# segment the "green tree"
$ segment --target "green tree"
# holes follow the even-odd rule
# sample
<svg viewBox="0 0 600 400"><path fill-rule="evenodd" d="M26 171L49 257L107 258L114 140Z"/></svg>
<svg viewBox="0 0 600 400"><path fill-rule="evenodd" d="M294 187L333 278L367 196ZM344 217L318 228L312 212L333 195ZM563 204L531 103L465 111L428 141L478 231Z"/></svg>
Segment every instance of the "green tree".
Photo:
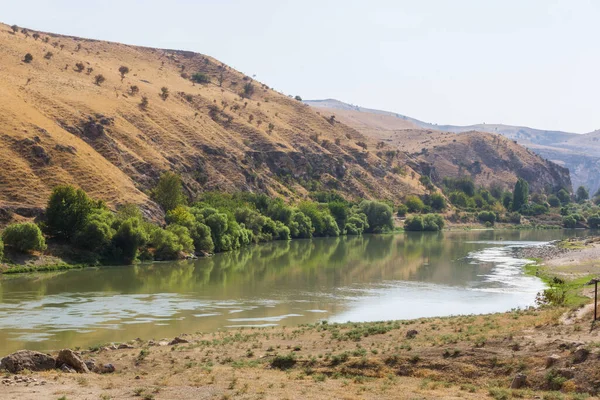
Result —
<svg viewBox="0 0 600 400"><path fill-rule="evenodd" d="M407 231L423 231L424 227L423 219L421 215L417 215L415 216L409 217L405 219L404 225L404 229Z"/></svg>
<svg viewBox="0 0 600 400"><path fill-rule="evenodd" d="M588 224L591 229L600 229L600 214L596 214L589 217L588 218Z"/></svg>
<svg viewBox="0 0 600 400"><path fill-rule="evenodd" d="M181 177L173 172L168 171L162 174L157 185L152 192L152 198L162 207L165 212L169 212L179 206L185 204L186 200L183 189Z"/></svg>
<svg viewBox="0 0 600 400"><path fill-rule="evenodd" d="M422 211L424 207L424 203L423 202L419 197L412 195L406 197L404 203L407 207L409 212L413 213L417 213Z"/></svg>
<svg viewBox="0 0 600 400"><path fill-rule="evenodd" d="M528 204L529 198L529 186L528 182L521 178L519 178L515 185L513 193L513 197L512 206L513 211L519 211L523 205Z"/></svg>
<svg viewBox="0 0 600 400"><path fill-rule="evenodd" d="M41 231L36 224L29 222L18 223L7 226L2 233L2 240L6 246L20 252L26 253L33 251L42 251L46 249L46 243Z"/></svg>
<svg viewBox="0 0 600 400"><path fill-rule="evenodd" d="M548 198L547 200L550 206L553 207L559 207L561 206L561 202L557 195L551 194L553 195L548 196Z"/></svg>
<svg viewBox="0 0 600 400"><path fill-rule="evenodd" d="M292 213L291 220L289 225L290 231L292 238L311 238L314 230L312 223L310 218L300 211L297 210Z"/></svg>
<svg viewBox="0 0 600 400"><path fill-rule="evenodd" d="M438 193L435 193L430 196L430 200L431 208L434 210L438 211L442 211L447 207L446 200L442 194Z"/></svg>
<svg viewBox="0 0 600 400"><path fill-rule="evenodd" d="M563 187L557 194L557 196L560 201L562 205L566 205L566 204L570 203L571 200L569 192L567 192Z"/></svg>
<svg viewBox="0 0 600 400"><path fill-rule="evenodd" d="M4 244L0 236L0 261L1 263L4 255Z"/></svg>
<svg viewBox="0 0 600 400"><path fill-rule="evenodd" d="M121 223L114 236L112 241L116 251L115 257L120 261L129 264L133 263L138 259L139 249L147 243L149 239L148 235L141 225L142 225L139 219L135 218L129 218Z"/></svg>
<svg viewBox="0 0 600 400"><path fill-rule="evenodd" d="M363 200L359 205L359 209L367 216L368 226L365 231L372 233L379 233L393 230L394 227L393 222L393 210L388 204L381 202L375 201Z"/></svg>
<svg viewBox="0 0 600 400"><path fill-rule="evenodd" d="M589 193L587 189L583 186L579 186L576 192L576 199L578 203L582 203L589 199Z"/></svg>
<svg viewBox="0 0 600 400"><path fill-rule="evenodd" d="M95 207L100 207L100 204L92 201L82 189L76 189L69 185L55 187L48 201L46 211L46 229L49 234L58 238L68 240L73 238L75 234L83 228Z"/></svg>
<svg viewBox="0 0 600 400"><path fill-rule="evenodd" d="M577 220L574 216L570 215L563 217L563 226L566 228L575 228L577 225Z"/></svg>

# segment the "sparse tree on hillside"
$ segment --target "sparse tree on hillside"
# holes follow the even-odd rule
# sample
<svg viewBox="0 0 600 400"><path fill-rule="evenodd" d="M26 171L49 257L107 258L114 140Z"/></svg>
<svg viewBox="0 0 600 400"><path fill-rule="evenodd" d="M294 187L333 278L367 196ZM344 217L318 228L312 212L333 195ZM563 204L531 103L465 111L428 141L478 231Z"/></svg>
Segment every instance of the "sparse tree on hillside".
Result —
<svg viewBox="0 0 600 400"><path fill-rule="evenodd" d="M167 101L166 100L169 96L169 89L166 87L162 87L161 89L161 93L159 95L163 101Z"/></svg>
<svg viewBox="0 0 600 400"><path fill-rule="evenodd" d="M35 38L33 39L37 41L40 37L40 36L37 32L32 35L32 37Z"/></svg>
<svg viewBox="0 0 600 400"><path fill-rule="evenodd" d="M14 33L18 33L19 29L20 28L16 25L13 25L12 24L11 29L13 32Z"/></svg>
<svg viewBox="0 0 600 400"><path fill-rule="evenodd" d="M579 186L576 192L576 199L578 203L582 203L589 199L589 193L587 189L583 186Z"/></svg>
<svg viewBox="0 0 600 400"><path fill-rule="evenodd" d="M134 96L139 93L139 87L137 85L134 85L130 86L130 93L133 97Z"/></svg>
<svg viewBox="0 0 600 400"><path fill-rule="evenodd" d="M30 63L33 59L33 56L29 53L27 53L24 57L23 61L26 63Z"/></svg>
<svg viewBox="0 0 600 400"><path fill-rule="evenodd" d="M78 71L76 72L81 73L85 68L85 66L83 62L77 62L75 66L75 71Z"/></svg>
<svg viewBox="0 0 600 400"><path fill-rule="evenodd" d="M255 89L251 82L249 82L245 84L243 90L243 96L241 97L250 98L254 93L254 91Z"/></svg>
<svg viewBox="0 0 600 400"><path fill-rule="evenodd" d="M104 76L101 74L99 74L95 76L94 81L96 85L101 85L106 80Z"/></svg>
<svg viewBox="0 0 600 400"><path fill-rule="evenodd" d="M182 185L181 177L173 172L164 172L161 176L157 185L152 192L152 198L162 207L165 212L175 209L177 206L184 205L186 201Z"/></svg>
<svg viewBox="0 0 600 400"><path fill-rule="evenodd" d="M88 67L86 71L86 74L89 75L93 72L93 68L92 67Z"/></svg>
<svg viewBox="0 0 600 400"><path fill-rule="evenodd" d="M303 101L302 100L301 96L297 95L295 96L295 100L299 101Z"/></svg>
<svg viewBox="0 0 600 400"><path fill-rule="evenodd" d="M203 84L210 83L210 78L205 74L200 72L196 72L198 73L193 74L191 79L192 79L193 82Z"/></svg>
<svg viewBox="0 0 600 400"><path fill-rule="evenodd" d="M147 97L145 96L143 96L140 102L139 107L143 110L147 110L147 109L149 102Z"/></svg>
<svg viewBox="0 0 600 400"><path fill-rule="evenodd" d="M126 66L122 66L119 68L119 72L121 76L121 83L124 79L125 75L129 73L130 71L128 67Z"/></svg>
<svg viewBox="0 0 600 400"><path fill-rule="evenodd" d="M45 60L46 59L49 60L53 57L53 53L49 51L44 55Z"/></svg>

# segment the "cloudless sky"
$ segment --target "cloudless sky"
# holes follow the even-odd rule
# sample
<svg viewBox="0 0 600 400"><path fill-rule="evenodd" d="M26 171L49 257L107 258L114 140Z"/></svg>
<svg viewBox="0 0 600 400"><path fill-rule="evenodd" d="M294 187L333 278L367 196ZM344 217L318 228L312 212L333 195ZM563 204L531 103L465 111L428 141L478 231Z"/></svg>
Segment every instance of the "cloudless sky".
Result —
<svg viewBox="0 0 600 400"><path fill-rule="evenodd" d="M600 0L371 0L367 1L261 0L248 1L238 0L119 0L0 0L0 21L32 29L145 46L190 50L210 55L280 91L307 99L333 98L353 104L396 112L429 122L444 124L502 123L583 133L600 128Z"/></svg>

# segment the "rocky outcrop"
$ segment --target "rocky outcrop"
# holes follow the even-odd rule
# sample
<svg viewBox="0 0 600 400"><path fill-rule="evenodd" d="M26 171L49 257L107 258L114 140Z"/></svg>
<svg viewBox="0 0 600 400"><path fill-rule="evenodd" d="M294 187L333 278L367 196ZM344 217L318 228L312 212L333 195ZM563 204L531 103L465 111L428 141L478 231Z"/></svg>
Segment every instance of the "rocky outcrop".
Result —
<svg viewBox="0 0 600 400"><path fill-rule="evenodd" d="M86 364L77 353L69 349L64 349L59 352L56 361L56 365L59 367L67 366L69 368L79 373L88 373L90 372Z"/></svg>
<svg viewBox="0 0 600 400"><path fill-rule="evenodd" d="M24 370L35 371L45 371L54 369L56 366L56 360L50 355L34 351L25 350L21 350L3 358L0 363L0 369L5 369L12 373L17 373Z"/></svg>

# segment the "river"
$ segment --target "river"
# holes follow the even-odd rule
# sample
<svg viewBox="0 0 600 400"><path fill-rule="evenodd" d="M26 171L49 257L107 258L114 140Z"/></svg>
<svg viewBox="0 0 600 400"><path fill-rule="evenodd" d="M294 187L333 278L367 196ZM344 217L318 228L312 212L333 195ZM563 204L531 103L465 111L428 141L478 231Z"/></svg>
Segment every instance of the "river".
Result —
<svg viewBox="0 0 600 400"><path fill-rule="evenodd" d="M0 356L24 348L42 350L83 347L110 342L124 342L135 338L156 339L173 337L181 333L207 332L241 327L288 326L321 320L333 322L381 320L496 312L534 305L535 294L544 288L540 279L524 275L522 266L528 261L515 258L514 247L543 245L551 240L584 235L584 231L547 230L543 231L482 230L435 233L409 233L273 242L193 261L180 261L0 277Z"/></svg>

